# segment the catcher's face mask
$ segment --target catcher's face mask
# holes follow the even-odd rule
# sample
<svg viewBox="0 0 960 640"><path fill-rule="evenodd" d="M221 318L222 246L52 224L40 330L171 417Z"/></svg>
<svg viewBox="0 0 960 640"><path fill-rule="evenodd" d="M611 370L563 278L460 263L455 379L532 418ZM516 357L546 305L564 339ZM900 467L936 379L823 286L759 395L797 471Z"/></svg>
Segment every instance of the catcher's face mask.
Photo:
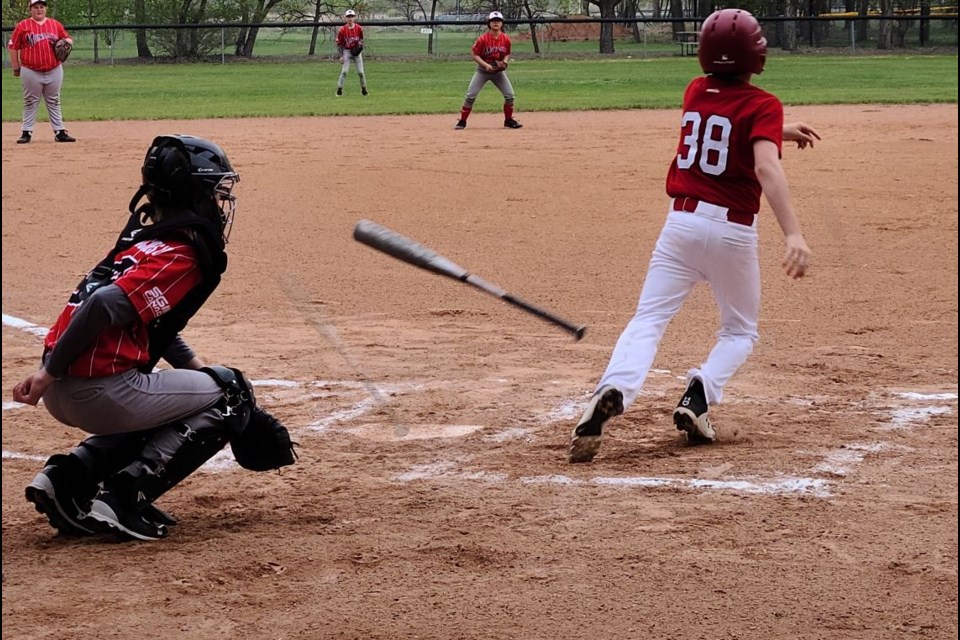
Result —
<svg viewBox="0 0 960 640"><path fill-rule="evenodd" d="M224 243L228 241L232 226L237 206L237 201L236 196L232 194L233 189L239 181L239 176L235 174L232 176L223 176L214 189L214 197L220 213L220 219L223 231Z"/></svg>

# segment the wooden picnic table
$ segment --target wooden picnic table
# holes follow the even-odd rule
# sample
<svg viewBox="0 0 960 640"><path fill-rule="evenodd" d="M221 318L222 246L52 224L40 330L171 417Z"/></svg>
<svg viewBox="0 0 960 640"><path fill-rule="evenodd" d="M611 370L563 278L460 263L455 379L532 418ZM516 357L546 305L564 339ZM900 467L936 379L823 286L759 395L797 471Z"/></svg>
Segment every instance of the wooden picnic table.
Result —
<svg viewBox="0 0 960 640"><path fill-rule="evenodd" d="M698 43L699 31L682 31L675 34L675 41L680 45L681 55L686 56L696 55L698 47Z"/></svg>

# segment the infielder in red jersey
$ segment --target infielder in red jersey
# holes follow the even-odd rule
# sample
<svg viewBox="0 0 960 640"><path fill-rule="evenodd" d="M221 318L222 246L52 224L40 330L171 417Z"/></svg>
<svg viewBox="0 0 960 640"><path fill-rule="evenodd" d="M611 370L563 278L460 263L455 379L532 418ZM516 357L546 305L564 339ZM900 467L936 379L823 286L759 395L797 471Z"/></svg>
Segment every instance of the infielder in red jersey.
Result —
<svg viewBox="0 0 960 640"><path fill-rule="evenodd" d="M600 448L603 424L634 402L651 367L665 329L697 282L705 280L711 287L720 310L720 328L717 341L705 362L687 373L687 387L672 416L677 429L684 431L690 444L714 442L716 434L707 414L709 406L721 403L724 386L751 353L758 336L761 285L757 248L757 216L763 192L785 236L786 250L783 265L788 276L799 279L807 272L811 253L800 230L780 160L782 140L793 140L802 149L820 139L816 131L801 122L784 125L783 107L777 97L750 84L751 76L762 72L766 58L766 40L756 19L745 10L725 9L708 16L700 31L698 57L706 76L694 79L685 90L678 148L667 175L666 190L671 199L667 219L654 249L635 315L620 336L607 367L583 415L573 431L569 459L573 463L591 461Z"/></svg>
<svg viewBox="0 0 960 640"><path fill-rule="evenodd" d="M356 12L349 8L344 15L346 22L338 31L335 39L342 66L335 95L339 97L343 95L343 89L351 62L355 63L361 85L361 92L363 96L367 96L369 92L367 87L362 56L364 32L361 26L356 23Z"/></svg>
<svg viewBox="0 0 960 640"><path fill-rule="evenodd" d="M31 17L20 22L15 27L9 43L13 76L21 78L24 100L21 137L17 140L18 144L30 143L38 112L40 97L44 99L56 142L76 142L67 132L63 123L60 102L60 92L63 80L63 66L54 53L54 44L61 39L65 39L72 45L73 41L62 24L56 20L46 16L47 4L45 0L31 0L29 5Z"/></svg>
<svg viewBox="0 0 960 640"><path fill-rule="evenodd" d="M149 147L141 169L142 184L130 202L130 217L111 252L83 278L45 339L41 368L13 388L14 400L36 406L42 398L49 413L60 422L93 434L67 455L53 455L26 490L26 496L60 533L80 535L108 529L142 540L161 539L176 520L153 505L154 500L188 476L232 440L235 444L259 409L247 380L236 368L206 367L180 336L180 332L218 286L227 263L225 248L237 203L232 191L239 178L220 146L202 138L180 135L157 137ZM162 358L175 368L154 369Z"/></svg>
<svg viewBox="0 0 960 640"><path fill-rule="evenodd" d="M477 38L472 48L472 56L478 65L469 85L459 118L456 124L455 129L466 129L467 121L479 92L487 82L493 82L503 95L504 100L503 111L505 128L518 129L523 126L513 118L515 95L512 85L506 73L512 50L512 45L509 36L503 32L504 18L500 12L494 11L489 14L487 21L488 30Z"/></svg>

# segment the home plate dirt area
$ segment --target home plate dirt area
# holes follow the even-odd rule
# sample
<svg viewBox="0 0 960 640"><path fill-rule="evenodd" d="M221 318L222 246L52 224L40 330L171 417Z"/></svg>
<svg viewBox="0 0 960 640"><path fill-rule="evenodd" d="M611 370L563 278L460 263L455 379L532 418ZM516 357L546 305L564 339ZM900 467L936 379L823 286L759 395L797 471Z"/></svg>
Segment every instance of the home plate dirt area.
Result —
<svg viewBox="0 0 960 640"><path fill-rule="evenodd" d="M957 105L953 105L787 107L786 119L807 121L824 136L813 150L784 146L783 163L814 262L808 278L792 282L781 271L782 235L766 203L759 222L763 296L759 343L711 414L720 436L715 445L689 447L670 422L687 369L703 361L714 342L718 313L708 288L698 287L669 327L642 395L625 414L609 422L600 454L590 465L567 464L569 437L637 300L650 254L667 211L664 177L677 142L675 111L628 111L584 113L526 113L521 131L503 130L496 114L477 114L468 130L454 131L449 116L303 118L70 124L75 145L56 145L44 135L18 148L19 123L3 123L3 636L19 640L160 638L301 639L794 639L957 638L957 603ZM146 147L154 135L191 132L221 143L242 177L225 281L182 335L207 362L239 367L255 382L259 401L284 421L300 445L298 464L270 474L244 471L225 450L158 503L181 520L166 540L146 544L102 536L59 538L22 492L49 455L71 449L84 435L55 421L45 410L12 403L11 388L38 365L42 337L84 272L101 259L124 223ZM589 329L582 342L469 286L409 266L352 240L359 219L371 219L416 240L494 284Z"/></svg>

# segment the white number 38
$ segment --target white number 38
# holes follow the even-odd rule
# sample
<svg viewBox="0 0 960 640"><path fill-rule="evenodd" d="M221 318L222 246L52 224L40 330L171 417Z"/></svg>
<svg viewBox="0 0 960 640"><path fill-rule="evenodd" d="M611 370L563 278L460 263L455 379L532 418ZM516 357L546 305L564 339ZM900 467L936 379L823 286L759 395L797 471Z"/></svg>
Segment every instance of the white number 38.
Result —
<svg viewBox="0 0 960 640"><path fill-rule="evenodd" d="M686 152L678 154L677 161L679 169L688 169L698 162L700 169L706 174L718 176L726 170L729 147L729 140L732 124L728 118L716 115L710 116L703 124L701 114L697 112L684 112L682 119L682 126L684 130L690 125L690 133L683 138L683 142L686 147Z"/></svg>

